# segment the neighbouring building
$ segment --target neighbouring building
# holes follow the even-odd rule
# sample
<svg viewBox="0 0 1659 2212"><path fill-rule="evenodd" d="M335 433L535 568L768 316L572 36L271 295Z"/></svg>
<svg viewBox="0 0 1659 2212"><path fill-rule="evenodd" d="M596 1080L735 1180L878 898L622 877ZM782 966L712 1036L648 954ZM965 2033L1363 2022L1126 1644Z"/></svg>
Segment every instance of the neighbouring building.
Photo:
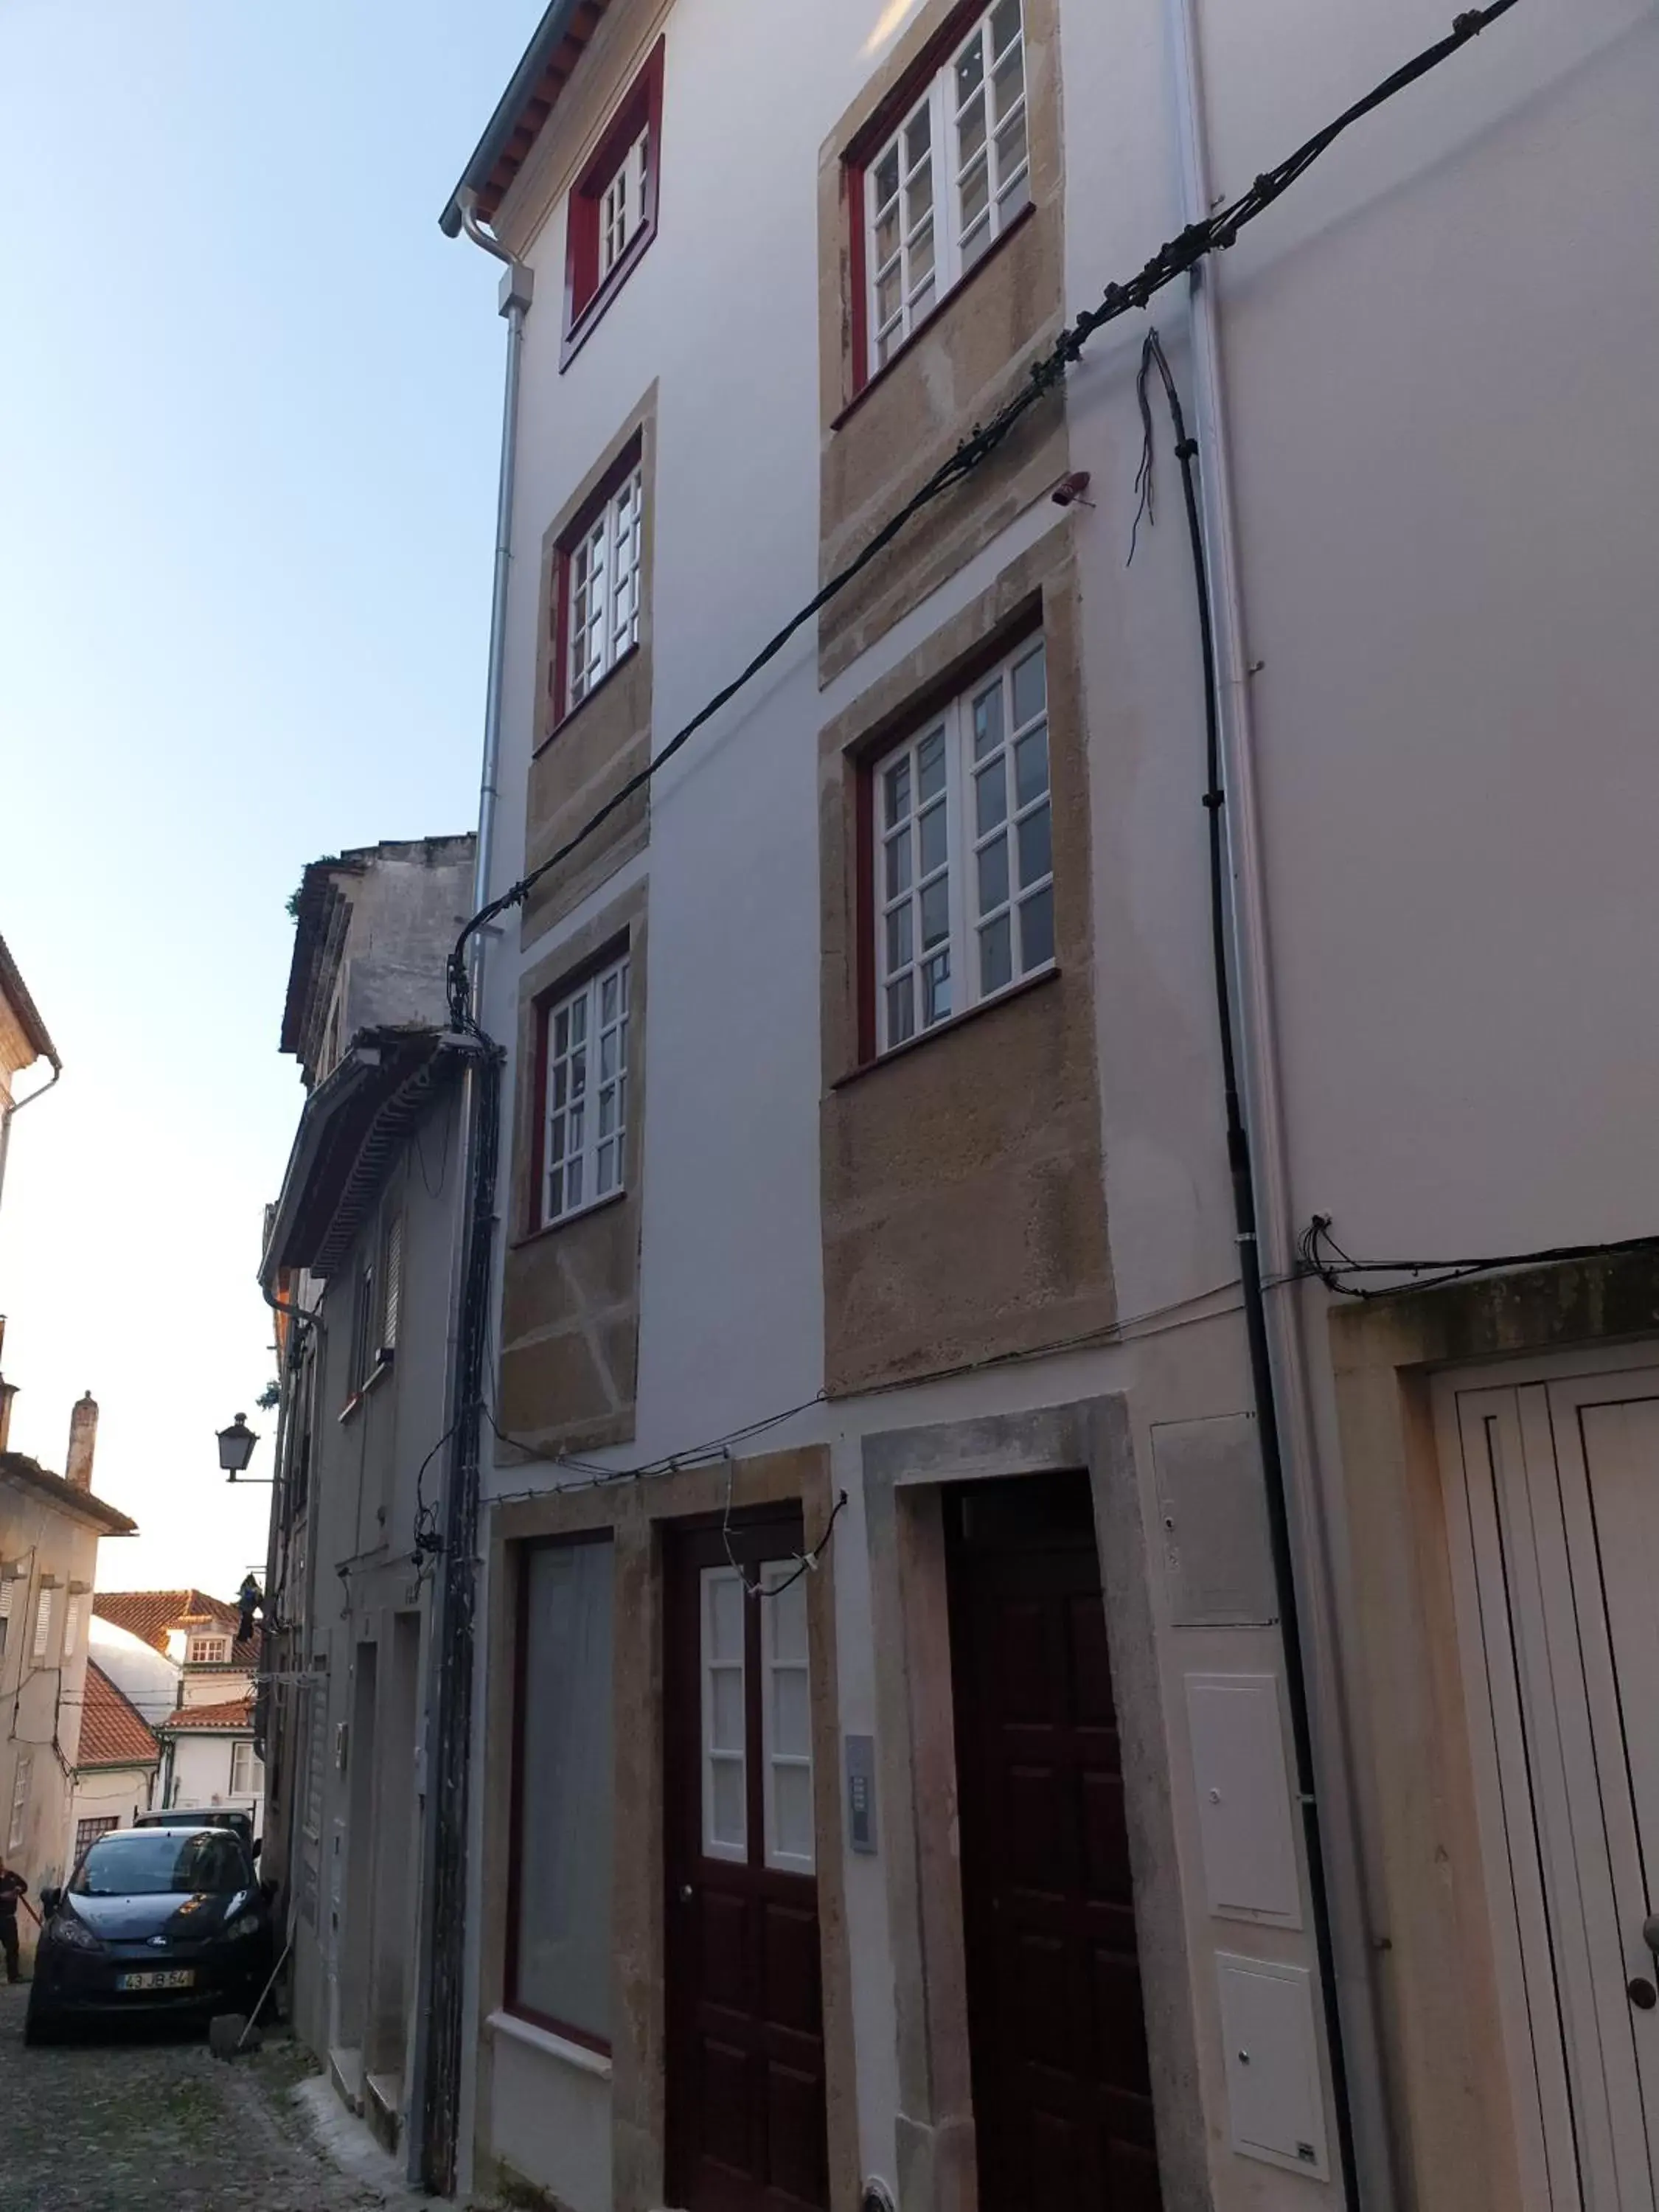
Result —
<svg viewBox="0 0 1659 2212"><path fill-rule="evenodd" d="M422 2045L428 2165L572 2212L1288 2212L1344 2202L1448 2212L1652 2203L1659 2034L1644 1868L1659 1863L1659 1737L1649 1725L1659 1534L1659 1024L1653 1020L1659 672L1659 258L1653 250L1659 15L1643 0L1510 11L1357 124L1214 260L1079 346L1066 374L483 939L482 1027L507 1054L488 1353L471 1771L430 1775L468 1869L465 1914L430 1932L465 2010L458 2057ZM1019 391L1075 318L1449 27L1449 8L1221 0L553 0L444 217L515 256L501 294L520 368L490 893L550 860ZM313 1749L315 1926L344 1898L337 1829L408 1596L408 1516L365 1503L313 1559L329 1729ZM379 1417L346 1272L315 1424L333 1446ZM1206 763L1206 672L1179 470L1193 457L1218 666L1220 785ZM1229 1151L1212 957L1220 942L1250 1134ZM396 1461L406 1480L447 1420L433 1383ZM1195 444L1179 458L1148 324L1156 323ZM1259 1240L1267 1320L1253 1346L1239 1259ZM337 1621L362 1592L385 1575L379 1640ZM455 1615L430 1680L464 1677L471 1620ZM271 1261L349 1263L321 1224ZM1237 1214L1231 1172L1250 1164L1260 1218ZM1274 1549L1281 1467L1294 1580Z"/></svg>
<svg viewBox="0 0 1659 2212"><path fill-rule="evenodd" d="M382 844L312 864L301 884L280 1046L297 1061L306 1095L280 1197L268 1214L261 1275L276 1310L283 1403L266 1590L267 1692L259 1724L270 1774L264 1874L283 1884L293 1947L289 2016L348 2102L392 2144L403 2130L416 1984L423 1658L431 1575L422 1538L445 1433L449 1304L455 1256L460 1077L471 1048L447 1027L443 963L471 906L474 839L465 836Z"/></svg>
<svg viewBox="0 0 1659 2212"><path fill-rule="evenodd" d="M72 1410L65 1473L60 1475L6 1445L13 1388L0 1381L0 1854L23 1874L35 1893L46 1883L62 1881L72 1863L74 1830L71 1803L87 1698L88 1631L100 1538L135 1534L134 1521L91 1491L98 1409L88 1394ZM19 1928L26 1943L33 1928L26 1915Z"/></svg>
<svg viewBox="0 0 1659 2212"><path fill-rule="evenodd" d="M79 1741L74 1766L70 1815L72 1835L68 1863L73 1865L97 1835L131 1824L137 1814L151 1808L162 1751L158 1738L138 1709L90 1655L86 1669Z"/></svg>
<svg viewBox="0 0 1659 2212"><path fill-rule="evenodd" d="M239 1616L236 1606L193 1589L98 1593L94 1604L100 1620L134 1636L176 1669L176 1699L168 1711L149 1723L160 1746L161 1765L153 1801L159 1808L222 1807L246 1811L258 1831L264 1810L264 1774L255 1741L255 1680L260 1661L259 1638L238 1637Z"/></svg>
<svg viewBox="0 0 1659 2212"><path fill-rule="evenodd" d="M14 1115L58 1080L62 1067L53 1042L3 938L0 938L0 1193L3 1196ZM15 1078L44 1058L52 1071L47 1081L33 1089L21 1101L15 1095Z"/></svg>

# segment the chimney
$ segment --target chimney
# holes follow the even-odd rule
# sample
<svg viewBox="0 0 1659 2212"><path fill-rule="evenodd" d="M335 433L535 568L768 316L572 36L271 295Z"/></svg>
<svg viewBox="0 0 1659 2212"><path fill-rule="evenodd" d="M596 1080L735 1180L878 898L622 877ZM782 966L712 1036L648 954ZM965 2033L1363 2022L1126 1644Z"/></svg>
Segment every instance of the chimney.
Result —
<svg viewBox="0 0 1659 2212"><path fill-rule="evenodd" d="M99 1409L89 1391L72 1407L65 1478L70 1484L86 1491L90 1491Z"/></svg>

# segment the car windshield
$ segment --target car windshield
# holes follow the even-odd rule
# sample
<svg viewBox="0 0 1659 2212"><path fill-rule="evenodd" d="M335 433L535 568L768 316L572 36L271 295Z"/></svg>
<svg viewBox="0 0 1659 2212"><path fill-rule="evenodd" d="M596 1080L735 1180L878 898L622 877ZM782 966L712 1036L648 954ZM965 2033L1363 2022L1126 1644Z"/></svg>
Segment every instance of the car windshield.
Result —
<svg viewBox="0 0 1659 2212"><path fill-rule="evenodd" d="M232 1892L249 1885L250 1876L242 1847L228 1831L205 1829L184 1836L157 1830L131 1830L107 1835L92 1844L69 1887L72 1894L88 1896L125 1896Z"/></svg>

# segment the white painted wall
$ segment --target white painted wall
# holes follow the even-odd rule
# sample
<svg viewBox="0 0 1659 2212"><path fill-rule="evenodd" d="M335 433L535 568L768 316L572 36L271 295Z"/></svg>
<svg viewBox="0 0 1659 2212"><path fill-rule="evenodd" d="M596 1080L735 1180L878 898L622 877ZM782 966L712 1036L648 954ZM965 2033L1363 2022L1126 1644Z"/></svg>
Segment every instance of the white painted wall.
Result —
<svg viewBox="0 0 1659 2212"><path fill-rule="evenodd" d="M137 1814L150 1808L152 1780L156 1770L139 1767L122 1767L79 1771L75 1778L70 1815L70 1855L72 1858L74 1837L79 1823L85 1820L115 1819L120 1826L131 1826Z"/></svg>
<svg viewBox="0 0 1659 2212"><path fill-rule="evenodd" d="M1659 452L1650 396L1659 313L1659 21L1637 0L1522 9L1323 161L1225 262L1223 313L1255 702L1294 1220L1328 1209L1352 1249L1438 1255L1635 1235L1649 1218L1659 1036L1650 1017L1659 635L1649 608L1659 543ZM1095 512L1036 510L820 696L810 638L799 642L663 775L648 854L534 949L538 958L640 872L650 873L649 1022L638 1437L617 1463L684 1448L810 1396L820 1384L817 728L1044 527L1073 529L1085 586L1103 1119L1115 1282L1127 1316L1203 1297L1235 1278L1209 970L1198 655L1170 436L1158 416L1159 522L1124 573L1141 438L1132 379L1142 325L1098 339L1070 388L1074 465L1092 472ZM529 247L538 295L527 325L496 884L518 874L536 679L541 534L654 377L660 380L653 591L659 745L817 586L817 149L863 79L874 6L775 9L754 0L681 0L669 15L660 234L568 373L558 372L563 206ZM836 1539L843 1726L874 1725L857 1437L866 1431L1127 1390L1150 1501L1150 1424L1249 1402L1236 1322L803 1414L770 1440L830 1439L851 1500ZM1063 26L1069 304L1075 313L1179 228L1173 85L1163 6L1069 0ZM1368 9L1358 0L1204 0L1201 21L1217 189L1231 191L1446 26L1438 0ZM848 1865L863 2162L891 2178L896 2091L884 1883L878 1859ZM524 2044L495 2074L498 2140L532 2143L532 2102L556 2098L562 2124L532 2178L585 2203L609 2124L602 2099L554 2085L559 2062ZM1209 1928L1194 1905L1194 2007L1218 2130L1212 2170L1218 2207L1299 2206L1325 2192L1225 2151ZM1165 1707L1178 1808L1195 1848L1180 1668L1273 1664L1272 1638L1212 1637L1174 1656ZM518 969L511 924L491 966L485 1026L511 1040ZM1156 310L1177 377L1193 398L1180 294ZM749 188L732 217L733 113Z"/></svg>
<svg viewBox="0 0 1659 2212"><path fill-rule="evenodd" d="M234 1794L231 1786L232 1749L235 1738L186 1731L173 1738L172 1778L168 1791L167 1809L220 1807L246 1811L252 1819L256 1835L261 1832L263 1810L263 1766L255 1760L252 1790Z"/></svg>

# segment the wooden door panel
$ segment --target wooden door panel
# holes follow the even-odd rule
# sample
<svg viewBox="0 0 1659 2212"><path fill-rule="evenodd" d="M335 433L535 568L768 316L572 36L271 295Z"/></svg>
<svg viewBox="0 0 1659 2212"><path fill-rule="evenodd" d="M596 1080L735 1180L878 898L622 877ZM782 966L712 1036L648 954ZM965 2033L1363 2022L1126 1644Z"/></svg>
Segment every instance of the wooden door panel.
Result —
<svg viewBox="0 0 1659 2212"><path fill-rule="evenodd" d="M1103 1609L1086 1482L1082 1477L972 1486L947 1501L950 1602L971 2057L981 2212L1154 2212L1158 2198L1150 2083L1132 1906L1123 1788Z"/></svg>
<svg viewBox="0 0 1659 2212"><path fill-rule="evenodd" d="M743 1816L716 1823L726 1856L706 1853L705 1759L733 1752L732 1571L723 1532L717 1527L672 1532L665 1553L665 1763L667 2199L687 2212L824 2212L829 2199L819 1920L815 1876L768 1865L764 1789L768 1724L763 1692L762 1598L742 1597ZM775 1513L733 1520L731 1540L750 1580L766 1561L793 1559L803 1545L799 1514ZM719 1698L703 1698L705 1656L719 1672ZM705 1632L720 1640L718 1652L705 1653Z"/></svg>

